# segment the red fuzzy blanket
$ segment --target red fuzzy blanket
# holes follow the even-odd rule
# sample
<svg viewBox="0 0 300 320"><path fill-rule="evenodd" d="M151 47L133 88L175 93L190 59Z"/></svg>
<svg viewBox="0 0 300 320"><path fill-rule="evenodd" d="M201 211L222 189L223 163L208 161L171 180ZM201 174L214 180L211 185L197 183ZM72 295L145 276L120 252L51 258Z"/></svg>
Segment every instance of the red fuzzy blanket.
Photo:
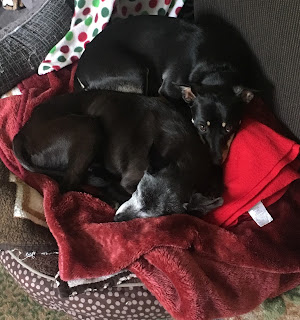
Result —
<svg viewBox="0 0 300 320"><path fill-rule="evenodd" d="M44 205L47 222L59 246L59 265L61 278L65 280L103 276L128 268L138 276L175 319L192 320L210 319L235 315L251 310L268 297L273 297L300 284L300 198L299 161L295 160L299 152L299 145L285 138L257 120L276 124L265 111L261 101L257 99L250 105L248 114L243 121L241 129L235 138L225 165L225 180L226 186L224 206L207 216L206 221L190 216L181 214L149 219L140 219L119 223L113 223L114 210L104 203L88 194L71 192L60 196L57 184L45 176L28 172L19 165L11 150L11 142L14 136L29 118L34 107L51 96L72 90L73 68L72 73L66 69L43 76L33 76L20 84L23 95L0 100L0 157L7 167L15 174L44 194ZM262 200L275 220L261 229L244 213L261 200Z"/></svg>

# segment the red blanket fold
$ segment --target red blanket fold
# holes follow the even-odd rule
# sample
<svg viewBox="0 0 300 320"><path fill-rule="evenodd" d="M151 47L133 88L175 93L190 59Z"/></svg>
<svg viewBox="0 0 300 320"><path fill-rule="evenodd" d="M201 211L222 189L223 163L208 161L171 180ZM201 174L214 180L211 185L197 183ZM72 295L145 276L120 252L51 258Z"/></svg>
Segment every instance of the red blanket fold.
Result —
<svg viewBox="0 0 300 320"><path fill-rule="evenodd" d="M291 182L299 178L299 161L295 159L299 151L299 146L294 142L280 135L255 119L256 114L255 110L261 110L262 104L257 98L252 104L248 116L243 120L241 129L234 140L225 167L226 191L224 195L225 203L222 207L207 216L206 221L182 214L150 219L138 219L127 222L113 223L114 210L98 199L84 193L72 192L63 195L59 195L57 184L45 176L28 172L19 165L11 150L12 139L29 117L35 106L53 95L72 90L73 71L65 69L55 73L50 73L44 76L34 76L26 80L20 85L23 95L0 100L0 156L2 160L11 171L44 194L44 205L47 222L59 245L59 265L61 278L65 280L96 277L112 273L127 268L136 273L167 310L177 319L205 320L214 318L232 316L251 310L265 299L294 287L300 283L300 196L300 180L295 181L284 194ZM252 220L245 220L234 226L236 219L262 199L275 221L260 229ZM227 230L218 226L226 226Z"/></svg>

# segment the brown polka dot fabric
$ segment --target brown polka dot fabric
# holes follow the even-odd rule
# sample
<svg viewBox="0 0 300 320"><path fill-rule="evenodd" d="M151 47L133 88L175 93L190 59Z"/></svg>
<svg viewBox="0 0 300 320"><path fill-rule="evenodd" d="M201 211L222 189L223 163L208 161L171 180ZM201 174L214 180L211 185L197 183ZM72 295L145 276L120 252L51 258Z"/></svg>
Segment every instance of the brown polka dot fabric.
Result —
<svg viewBox="0 0 300 320"><path fill-rule="evenodd" d="M27 269L13 258L8 252L0 251L0 262L8 271L12 276L31 297L42 305L51 309L65 312L75 319L94 320L98 319L105 320L119 319L134 320L165 320L172 319L156 299L143 285L133 284L111 287L101 290L90 291L66 298L59 297L55 280L49 277L45 277L41 274L39 275Z"/></svg>

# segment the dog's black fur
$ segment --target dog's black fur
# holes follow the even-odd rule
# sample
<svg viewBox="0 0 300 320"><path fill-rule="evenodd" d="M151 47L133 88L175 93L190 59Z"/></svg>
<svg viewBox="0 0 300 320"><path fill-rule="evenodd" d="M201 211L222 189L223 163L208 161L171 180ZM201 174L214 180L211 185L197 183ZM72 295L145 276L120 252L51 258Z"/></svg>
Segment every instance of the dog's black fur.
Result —
<svg viewBox="0 0 300 320"><path fill-rule="evenodd" d="M194 193L202 193L214 199L221 196L222 190L222 173L213 165L208 148L200 140L193 125L178 112L169 107L168 103L163 97L151 98L136 94L132 94L103 90L92 90L87 92L83 92L55 97L35 108L31 117L13 140L13 149L15 154L22 166L31 171L47 174L54 178L61 177L60 181L63 191L72 190L78 190L88 173L90 168L97 165L101 172L108 173L105 177L101 176L104 187L111 182L120 184L124 197L115 200L122 202L126 201L135 190L146 170L156 174L161 171L163 167L172 167L169 175L165 177L166 183L180 186L173 189L180 202L188 204ZM199 203L203 208L203 198ZM158 193L160 189L152 191Z"/></svg>
<svg viewBox="0 0 300 320"><path fill-rule="evenodd" d="M249 102L253 96L252 92L244 88L242 75L232 64L222 59L222 54L216 48L214 41L203 28L179 19L157 16L135 16L115 23L106 28L88 45L79 62L76 74L78 81L85 90L99 88L130 92L137 92L152 95L159 93L174 102L181 99L180 86L192 87L198 101L193 104L192 116L195 125L209 145L213 155L215 163L220 163L222 159L222 150L227 147L228 136L228 129L233 134L236 129L236 124L230 122L231 118L240 117L245 102ZM202 102L209 106L209 112L203 107ZM208 130L202 131L203 125ZM212 123L208 129L207 122ZM239 109L236 115L232 114ZM193 118L197 113L197 119Z"/></svg>

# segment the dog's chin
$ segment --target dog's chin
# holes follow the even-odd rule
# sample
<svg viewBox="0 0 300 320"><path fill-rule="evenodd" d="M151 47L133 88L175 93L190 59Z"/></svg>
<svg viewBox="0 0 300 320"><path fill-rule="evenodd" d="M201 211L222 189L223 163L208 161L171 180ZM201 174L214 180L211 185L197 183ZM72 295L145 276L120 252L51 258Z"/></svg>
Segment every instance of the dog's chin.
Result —
<svg viewBox="0 0 300 320"><path fill-rule="evenodd" d="M223 165L226 160L228 156L231 145L232 142L235 136L235 133L233 133L228 140L226 144L226 146L222 153L222 163Z"/></svg>

